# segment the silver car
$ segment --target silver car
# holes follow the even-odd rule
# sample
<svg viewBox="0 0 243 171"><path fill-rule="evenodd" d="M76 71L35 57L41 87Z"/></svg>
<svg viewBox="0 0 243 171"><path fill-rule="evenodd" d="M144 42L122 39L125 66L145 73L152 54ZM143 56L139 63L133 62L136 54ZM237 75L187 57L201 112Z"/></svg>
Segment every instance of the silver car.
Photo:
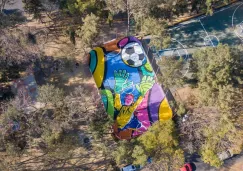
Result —
<svg viewBox="0 0 243 171"><path fill-rule="evenodd" d="M232 151L231 150L228 150L224 151L220 153L217 154L220 160L222 161L232 157L233 155Z"/></svg>

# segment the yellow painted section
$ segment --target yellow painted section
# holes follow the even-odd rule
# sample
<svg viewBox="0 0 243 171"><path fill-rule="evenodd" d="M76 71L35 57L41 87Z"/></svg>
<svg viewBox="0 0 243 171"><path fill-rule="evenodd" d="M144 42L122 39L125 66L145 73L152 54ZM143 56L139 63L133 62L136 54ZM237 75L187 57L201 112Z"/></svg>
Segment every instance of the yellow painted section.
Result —
<svg viewBox="0 0 243 171"><path fill-rule="evenodd" d="M120 99L120 94L115 94L115 98L114 107L118 110L119 110L123 107L122 106Z"/></svg>
<svg viewBox="0 0 243 171"><path fill-rule="evenodd" d="M104 63L105 63L105 59L103 49L99 47L97 47L93 50L95 50L97 54L97 65L95 70L93 74L94 79L98 88L100 88L103 82L105 66Z"/></svg>
<svg viewBox="0 0 243 171"><path fill-rule="evenodd" d="M147 62L144 66L148 71L153 72L153 69L150 63L147 61Z"/></svg>
<svg viewBox="0 0 243 171"><path fill-rule="evenodd" d="M164 98L164 99L161 103L159 109L159 119L160 121L167 120L171 119L173 114L172 115L172 111L166 98Z"/></svg>
<svg viewBox="0 0 243 171"><path fill-rule="evenodd" d="M118 115L116 119L119 128L122 128L126 126L130 120L133 114L133 113L139 104L142 102L143 98L144 97L140 96L137 101L130 106L123 106L121 107Z"/></svg>

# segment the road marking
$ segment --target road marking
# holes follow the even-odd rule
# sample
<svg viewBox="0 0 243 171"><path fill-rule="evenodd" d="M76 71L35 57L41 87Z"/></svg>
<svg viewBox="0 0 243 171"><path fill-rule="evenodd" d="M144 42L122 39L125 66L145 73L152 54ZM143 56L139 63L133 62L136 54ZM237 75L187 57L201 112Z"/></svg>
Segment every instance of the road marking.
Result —
<svg viewBox="0 0 243 171"><path fill-rule="evenodd" d="M185 50L185 55L186 55L185 59L186 61L189 57L189 54L185 46L179 41L173 38L171 40L175 42L176 42L182 46L181 50L182 49ZM185 73L182 77L183 78L186 76L189 71L190 67L189 65L186 69L187 69ZM176 50L179 55L180 55L179 50L178 52L178 48L170 48L170 49L174 50L174 51L172 51L171 55L173 56L173 53L175 50ZM155 75L157 79L157 74L160 68L159 65L156 72L155 72L156 74ZM167 90L165 93L166 98L168 93L169 93L170 89L167 89ZM161 58L159 58L158 61L159 62L163 59ZM163 86L163 83L162 84Z"/></svg>
<svg viewBox="0 0 243 171"><path fill-rule="evenodd" d="M189 54L187 50L183 44L179 41L178 42L175 38L174 40L182 46L182 49L184 49L186 53L186 59L185 57L186 61L189 57ZM190 68L190 65L187 69L186 73L181 77L184 78L187 74Z"/></svg>
<svg viewBox="0 0 243 171"><path fill-rule="evenodd" d="M232 17L232 27L234 27L234 26L233 22L235 13L242 4L243 6L243 3L241 3L234 11Z"/></svg>
<svg viewBox="0 0 243 171"><path fill-rule="evenodd" d="M215 12L214 13L214 14L225 11L226 10L233 7L237 6L239 4L236 4L232 5L234 4L230 5L229 7L223 7L222 9Z"/></svg>
<svg viewBox="0 0 243 171"><path fill-rule="evenodd" d="M208 41L206 41L207 39L211 40L213 40L209 37L213 37L216 38L217 43L216 46L219 44L219 40L217 36L212 35L208 35L210 36L206 36L204 39L204 43L206 47L207 46L206 42ZM212 41L210 42L213 43ZM213 45L214 45L215 44L213 44Z"/></svg>
<svg viewBox="0 0 243 171"><path fill-rule="evenodd" d="M178 26L174 27L173 27L167 30L172 30L182 27L188 24L191 24L185 22L190 22L188 21L194 22L192 21L197 21L199 18L199 20L207 17L212 17L207 15L204 14L204 15L197 17L193 18L178 24ZM215 11L213 14L213 15L218 13L221 12L222 12L230 8L234 7L238 5L238 3L234 3L236 4L232 4L227 7L224 7L219 10ZM186 23L185 25L182 23Z"/></svg>
<svg viewBox="0 0 243 171"><path fill-rule="evenodd" d="M198 22L199 21L203 28L210 40L210 42L211 42L213 47L215 47L210 37L203 24L199 18Z"/></svg>
<svg viewBox="0 0 243 171"><path fill-rule="evenodd" d="M238 38L242 41L243 41L243 38L242 40L241 36L238 35L236 28L235 29L234 26L234 16L239 7L241 7L243 4L242 2L234 11L232 17L232 28L234 28L234 31L234 32ZM235 25L235 27L236 27L236 26Z"/></svg>

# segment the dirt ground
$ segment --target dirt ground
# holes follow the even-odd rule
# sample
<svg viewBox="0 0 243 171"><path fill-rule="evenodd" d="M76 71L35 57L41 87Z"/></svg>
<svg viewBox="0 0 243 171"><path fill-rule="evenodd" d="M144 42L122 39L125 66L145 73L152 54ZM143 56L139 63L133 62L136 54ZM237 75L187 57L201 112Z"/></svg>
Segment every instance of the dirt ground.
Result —
<svg viewBox="0 0 243 171"><path fill-rule="evenodd" d="M46 28L46 24L41 23L35 20L31 20L31 16L28 16L29 21L21 26L20 27L27 32L29 31L33 33L40 32L40 34L37 34L37 41L41 42L45 39L45 42L39 44L40 48L44 51L44 55L52 57L56 60L58 59L70 62L64 65L63 69L57 71L53 71L49 78L48 77L46 81L64 89L65 93L68 94L73 91L75 87L83 86L89 91L96 94L98 99L99 97L98 90L89 69L89 60L87 54L82 52L80 48L81 42L77 41L77 44L74 46L70 41L68 37L64 35L58 36L48 33L48 30ZM91 150L87 151L87 157L84 159L81 152L77 148L76 156L69 160L65 164L59 163L54 164L55 168L48 170L72 170L72 167L74 164L78 166L79 170L83 170L84 167L87 170L106 170L108 162L104 157L99 151ZM30 170L38 170L44 167L45 163L41 162L43 161L41 155L38 150L36 151L32 149L27 153L31 154L29 156L25 156L20 159L17 159L18 164L19 162L26 166ZM107 33L108 25L104 24L101 35L102 42L115 38L124 27L119 26L121 23L114 23L113 28ZM62 168L58 167L62 165ZM78 63L78 66L75 65Z"/></svg>
<svg viewBox="0 0 243 171"><path fill-rule="evenodd" d="M193 106L198 102L198 90L194 88L191 88L189 85L185 85L181 88L179 88L172 93L176 101L179 102L183 103L186 107L186 108L190 109L194 107Z"/></svg>

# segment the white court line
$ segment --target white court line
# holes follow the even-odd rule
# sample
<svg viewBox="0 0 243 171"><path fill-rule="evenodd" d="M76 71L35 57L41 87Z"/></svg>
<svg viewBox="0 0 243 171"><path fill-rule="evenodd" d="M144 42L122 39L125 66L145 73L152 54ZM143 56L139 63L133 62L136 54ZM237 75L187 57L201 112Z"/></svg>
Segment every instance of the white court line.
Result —
<svg viewBox="0 0 243 171"><path fill-rule="evenodd" d="M243 3L241 3L234 11L232 17L232 26L234 29L234 31L237 37L242 41L243 41L243 40L238 34L235 28L234 27L234 16L239 7L243 5Z"/></svg>
<svg viewBox="0 0 243 171"><path fill-rule="evenodd" d="M225 11L226 10L233 7L237 6L239 4L233 4L228 7L222 8L222 9L215 12L214 13L214 14Z"/></svg>
<svg viewBox="0 0 243 171"><path fill-rule="evenodd" d="M237 11L239 7L243 5L243 3L241 3L234 11L232 17L232 27L234 27L234 20L233 22L235 13Z"/></svg>
<svg viewBox="0 0 243 171"><path fill-rule="evenodd" d="M176 50L178 48L169 48L165 49L161 50L161 51L165 51Z"/></svg>
<svg viewBox="0 0 243 171"><path fill-rule="evenodd" d="M181 57L181 55L178 49L176 50L179 56Z"/></svg>
<svg viewBox="0 0 243 171"><path fill-rule="evenodd" d="M201 15L203 16L196 17L189 20L183 22L179 24L179 26L168 29L171 30L176 29L184 26L188 24L189 24L191 23L183 24L184 23L190 21L195 21L199 19L202 19L207 17L211 17L213 16ZM234 7L238 5L238 3L234 4L228 6L230 7L225 7L221 9L216 11L216 12L213 13L213 15L218 13L221 12L222 12L230 8Z"/></svg>
<svg viewBox="0 0 243 171"><path fill-rule="evenodd" d="M201 24L204 30L209 38L211 43L212 43L213 47L215 47L210 37L203 24L199 18L199 21ZM204 43L205 43L205 42L204 41Z"/></svg>
<svg viewBox="0 0 243 171"><path fill-rule="evenodd" d="M171 40L176 42L180 44L182 47L182 49L184 49L186 53L186 59L185 57L186 61L189 57L189 54L187 50L183 44L179 41L175 39L172 38ZM189 71L190 67L188 67L186 73L181 77L184 78L186 76ZM168 89L165 93L166 99L167 97L167 95L170 90L169 87ZM159 65L156 73L156 77L157 77L157 73L159 69ZM173 51L171 55L172 57L173 55ZM177 50L178 51L178 48L174 48ZM162 58L158 59L161 60L162 60ZM180 52L176 52L178 53ZM163 90L164 92L164 89Z"/></svg>
<svg viewBox="0 0 243 171"><path fill-rule="evenodd" d="M213 40L209 37L211 36L211 37L217 38L216 39L219 45L219 40L217 36L213 35L211 35L209 36L207 36L204 38L204 42L205 46L207 46L206 43L206 38L210 38L208 39Z"/></svg>
<svg viewBox="0 0 243 171"><path fill-rule="evenodd" d="M240 26L241 29L243 29L243 23L241 23Z"/></svg>
<svg viewBox="0 0 243 171"><path fill-rule="evenodd" d="M183 44L179 41L175 40L177 39L171 39L173 40L180 44L182 47L182 49L184 49L186 53L186 59L185 57L186 61L189 57L189 54L187 50ZM189 71L189 67L186 72L183 76L182 78L184 78L188 72Z"/></svg>

